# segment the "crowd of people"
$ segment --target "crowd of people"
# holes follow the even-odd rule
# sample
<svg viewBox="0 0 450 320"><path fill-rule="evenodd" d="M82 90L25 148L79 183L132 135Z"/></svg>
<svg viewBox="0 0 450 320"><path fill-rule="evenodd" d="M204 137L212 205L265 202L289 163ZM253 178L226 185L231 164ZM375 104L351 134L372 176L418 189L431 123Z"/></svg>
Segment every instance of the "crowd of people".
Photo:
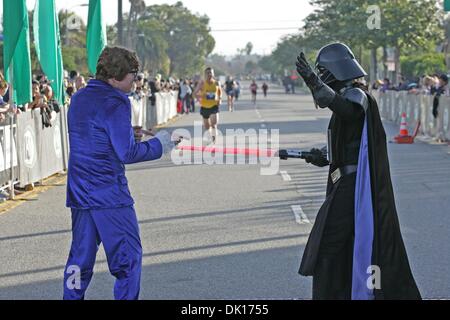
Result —
<svg viewBox="0 0 450 320"><path fill-rule="evenodd" d="M431 75L425 75L419 78L413 79L407 79L403 76L397 85L393 85L389 79L387 78L380 80L375 81L372 86L372 89L377 90L381 92L392 91L406 91L409 93L416 94L433 95L437 93L438 91L442 91L446 96L450 94L449 88L447 87L448 83L448 74L435 74Z"/></svg>
<svg viewBox="0 0 450 320"><path fill-rule="evenodd" d="M55 97L55 95L50 82L45 75L40 75L34 76L31 84L32 92L32 98L28 103L21 105L11 104L9 100L10 99L9 84L0 72L0 123L4 122L8 119L8 115L15 114L19 114L34 110L39 110L42 118L42 123L43 127L50 127L52 121L61 110L61 106ZM77 88L81 85L77 84ZM65 87L68 88L69 84Z"/></svg>
<svg viewBox="0 0 450 320"><path fill-rule="evenodd" d="M394 86L388 78L375 81L372 86L372 90L377 90L384 93L388 91L406 91L410 94L416 94L429 95L433 96L433 115L436 119L439 114L440 96L450 96L450 89L448 86L449 78L447 74L434 74L432 75L425 75L417 79L409 80L403 77L397 86Z"/></svg>

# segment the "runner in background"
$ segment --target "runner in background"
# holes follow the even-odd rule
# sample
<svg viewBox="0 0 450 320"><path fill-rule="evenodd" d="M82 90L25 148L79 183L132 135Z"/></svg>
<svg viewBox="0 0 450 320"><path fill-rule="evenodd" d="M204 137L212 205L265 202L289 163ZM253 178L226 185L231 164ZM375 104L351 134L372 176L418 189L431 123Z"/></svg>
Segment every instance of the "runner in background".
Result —
<svg viewBox="0 0 450 320"><path fill-rule="evenodd" d="M264 82L262 86L262 90L263 90L264 97L267 97L267 93L269 88L266 82Z"/></svg>
<svg viewBox="0 0 450 320"><path fill-rule="evenodd" d="M234 80L231 76L229 76L226 81L224 86L227 97L228 109L228 111L233 112L234 110L234 100L236 88L236 84Z"/></svg>
<svg viewBox="0 0 450 320"><path fill-rule="evenodd" d="M252 100L253 104L256 104L256 100L257 96L258 86L255 81L256 80L253 80L251 86L250 84L250 89L252 96Z"/></svg>
<svg viewBox="0 0 450 320"><path fill-rule="evenodd" d="M240 84L238 80L236 80L235 83L236 83L235 92L235 101L238 101L239 100L240 92L241 89Z"/></svg>
<svg viewBox="0 0 450 320"><path fill-rule="evenodd" d="M222 101L222 92L220 83L214 78L214 70L209 67L205 69L205 80L201 80L195 90L194 95L197 99L201 105L201 109L200 113L203 117L204 127L209 133L212 143L215 143L217 134L217 127L219 120L219 107Z"/></svg>

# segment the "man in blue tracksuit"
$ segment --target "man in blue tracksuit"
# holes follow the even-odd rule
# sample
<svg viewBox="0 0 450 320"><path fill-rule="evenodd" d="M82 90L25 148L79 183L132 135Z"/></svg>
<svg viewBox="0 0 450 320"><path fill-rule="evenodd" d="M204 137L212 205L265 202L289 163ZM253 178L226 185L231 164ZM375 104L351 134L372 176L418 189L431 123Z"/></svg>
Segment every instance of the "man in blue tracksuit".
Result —
<svg viewBox="0 0 450 320"><path fill-rule="evenodd" d="M122 48L105 48L98 61L96 79L91 80L86 88L79 91L72 98L68 116L70 147L70 154L68 174L67 205L72 210L72 242L64 276L64 300L84 300L85 292L91 280L98 246L102 243L105 250L110 272L116 279L114 290L114 299L138 299L139 295L142 257L142 250L137 219L125 174L125 164L129 164L158 159L175 145L167 132L158 135L153 139L139 143L135 142L135 132L131 125L131 106L126 93L130 92L139 68L139 62L135 53Z"/></svg>

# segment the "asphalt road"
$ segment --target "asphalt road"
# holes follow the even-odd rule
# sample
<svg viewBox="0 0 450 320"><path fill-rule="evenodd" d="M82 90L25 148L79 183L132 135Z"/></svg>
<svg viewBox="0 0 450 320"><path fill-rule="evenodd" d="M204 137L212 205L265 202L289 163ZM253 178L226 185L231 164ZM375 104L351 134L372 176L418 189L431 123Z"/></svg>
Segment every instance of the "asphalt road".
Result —
<svg viewBox="0 0 450 320"><path fill-rule="evenodd" d="M244 164L231 163L225 164L193 164L175 165L168 155L160 161L129 166L126 172L136 204L144 252L141 299L311 299L311 278L302 277L297 274L302 253L317 212L324 198L327 169L315 168L298 159L280 162L280 173L273 175L263 175L261 170L266 164L250 164L255 158L249 156ZM423 142L412 145L389 144L391 167L399 218L413 273L424 298L431 299L450 298L450 178L450 151L449 146ZM65 206L65 185L55 186L39 196L38 200L28 202L0 216L0 299L61 299L63 286L62 278L71 238L70 211ZM243 132L279 129L279 147L304 148L323 146L330 113L325 110L316 110L309 95L286 95L278 88L272 88L267 99L259 95L256 107L251 104L247 88L236 107L236 112L228 113L224 102L220 116L220 131L243 129ZM87 294L87 299L112 299L113 277L109 274L104 253L100 248L93 280ZM201 116L197 113L182 117L168 126L169 130L184 129L193 134L194 121L201 121ZM398 131L397 124L384 123L388 136L393 137ZM196 153L192 160L201 160L201 153ZM277 141L274 134L270 142Z"/></svg>

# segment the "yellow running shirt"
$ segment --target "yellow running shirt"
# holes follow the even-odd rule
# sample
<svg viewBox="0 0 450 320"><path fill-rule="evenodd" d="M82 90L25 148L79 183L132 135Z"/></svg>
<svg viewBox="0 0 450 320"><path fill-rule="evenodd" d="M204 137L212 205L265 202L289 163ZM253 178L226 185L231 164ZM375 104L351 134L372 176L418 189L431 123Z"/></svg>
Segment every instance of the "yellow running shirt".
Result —
<svg viewBox="0 0 450 320"><path fill-rule="evenodd" d="M221 90L216 80L213 80L211 83L205 80L201 92L201 106L208 109L217 106L219 103L220 98L221 94Z"/></svg>

